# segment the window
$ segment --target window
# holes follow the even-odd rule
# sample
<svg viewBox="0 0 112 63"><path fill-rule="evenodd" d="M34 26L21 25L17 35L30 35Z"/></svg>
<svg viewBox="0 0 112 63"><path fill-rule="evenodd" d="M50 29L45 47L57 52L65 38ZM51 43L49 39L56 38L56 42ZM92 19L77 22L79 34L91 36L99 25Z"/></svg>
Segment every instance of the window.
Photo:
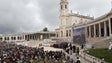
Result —
<svg viewBox="0 0 112 63"><path fill-rule="evenodd" d="M68 37L68 30L66 30L66 37Z"/></svg>
<svg viewBox="0 0 112 63"><path fill-rule="evenodd" d="M57 38L58 36L58 31L57 33Z"/></svg>
<svg viewBox="0 0 112 63"><path fill-rule="evenodd" d="M63 9L63 6L61 4L61 9Z"/></svg>
<svg viewBox="0 0 112 63"><path fill-rule="evenodd" d="M63 37L63 31L61 31L61 37Z"/></svg>
<svg viewBox="0 0 112 63"><path fill-rule="evenodd" d="M65 9L67 9L67 5L65 5Z"/></svg>
<svg viewBox="0 0 112 63"><path fill-rule="evenodd" d="M57 36L58 38L58 33Z"/></svg>
<svg viewBox="0 0 112 63"><path fill-rule="evenodd" d="M71 30L69 30L69 36L71 36Z"/></svg>

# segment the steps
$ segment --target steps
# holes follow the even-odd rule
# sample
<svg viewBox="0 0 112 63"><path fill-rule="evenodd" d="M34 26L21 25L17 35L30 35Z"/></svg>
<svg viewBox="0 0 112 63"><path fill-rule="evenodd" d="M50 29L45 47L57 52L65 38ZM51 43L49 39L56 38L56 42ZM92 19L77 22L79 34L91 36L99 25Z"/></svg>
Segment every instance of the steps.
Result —
<svg viewBox="0 0 112 63"><path fill-rule="evenodd" d="M92 45L96 48L108 48L109 46L109 42L111 41L112 43L112 40L103 40L105 41L98 42Z"/></svg>
<svg viewBox="0 0 112 63"><path fill-rule="evenodd" d="M111 37L99 37L97 38L88 38L88 39L95 49L96 48L108 48L109 46L109 42L112 42L112 41Z"/></svg>

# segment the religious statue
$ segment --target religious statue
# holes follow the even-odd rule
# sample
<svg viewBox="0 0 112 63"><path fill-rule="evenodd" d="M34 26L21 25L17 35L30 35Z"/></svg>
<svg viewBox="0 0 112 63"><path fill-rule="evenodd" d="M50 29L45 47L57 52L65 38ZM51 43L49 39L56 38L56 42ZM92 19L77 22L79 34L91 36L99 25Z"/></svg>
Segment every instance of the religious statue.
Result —
<svg viewBox="0 0 112 63"><path fill-rule="evenodd" d="M112 43L111 41L108 49L111 50L112 48Z"/></svg>

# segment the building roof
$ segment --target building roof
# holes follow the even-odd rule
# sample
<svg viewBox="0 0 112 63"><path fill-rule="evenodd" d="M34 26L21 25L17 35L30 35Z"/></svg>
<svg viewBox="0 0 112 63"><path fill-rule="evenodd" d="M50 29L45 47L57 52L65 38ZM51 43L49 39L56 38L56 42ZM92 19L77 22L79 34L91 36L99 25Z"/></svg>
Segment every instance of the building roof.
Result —
<svg viewBox="0 0 112 63"><path fill-rule="evenodd" d="M99 21L103 19L108 17L108 16L112 15L112 9L111 11L95 19L87 23L87 24Z"/></svg>
<svg viewBox="0 0 112 63"><path fill-rule="evenodd" d="M92 23L97 22L103 19L108 17L108 16L112 15L112 9L111 11L95 19L88 22L87 22L80 24L74 26L76 27L83 26L84 25Z"/></svg>
<svg viewBox="0 0 112 63"><path fill-rule="evenodd" d="M69 13L68 16L75 16L88 19L94 20L94 17L87 16L81 15L77 13Z"/></svg>

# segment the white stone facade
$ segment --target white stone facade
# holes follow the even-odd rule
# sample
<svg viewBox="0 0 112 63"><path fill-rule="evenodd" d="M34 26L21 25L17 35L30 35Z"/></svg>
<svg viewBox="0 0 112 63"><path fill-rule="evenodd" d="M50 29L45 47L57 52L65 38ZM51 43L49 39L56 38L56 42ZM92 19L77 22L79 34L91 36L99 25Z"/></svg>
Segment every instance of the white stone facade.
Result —
<svg viewBox="0 0 112 63"><path fill-rule="evenodd" d="M69 5L68 0L61 0L60 5L60 17L59 15L60 23L59 28L56 29L56 35L58 39L66 39L64 40L68 39L66 40L72 40L73 35L72 37L73 33L72 35L72 29L73 25L84 24L82 23L88 22L94 19L92 18L94 17L85 16L74 13L70 12L72 13L69 13L68 5L68 3Z"/></svg>
<svg viewBox="0 0 112 63"><path fill-rule="evenodd" d="M6 41L4 42L10 42L23 41L28 41L32 40L37 41L46 39L50 39L51 37L55 37L55 33L53 32L45 32L41 31L43 32L30 33L26 33L13 35L6 35L0 36L0 42Z"/></svg>

